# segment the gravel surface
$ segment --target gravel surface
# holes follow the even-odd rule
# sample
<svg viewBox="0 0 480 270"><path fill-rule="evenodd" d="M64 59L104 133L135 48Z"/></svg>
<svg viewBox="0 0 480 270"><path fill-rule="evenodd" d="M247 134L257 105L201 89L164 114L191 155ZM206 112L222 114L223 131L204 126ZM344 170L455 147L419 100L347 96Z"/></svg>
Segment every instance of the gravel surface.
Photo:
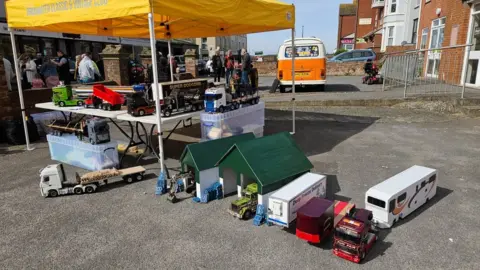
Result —
<svg viewBox="0 0 480 270"><path fill-rule="evenodd" d="M251 221L238 221L225 212L234 196L206 204L195 204L188 198L176 204L167 203L166 197L154 197L155 177L129 185L114 183L94 194L53 198L41 198L38 186L38 171L51 162L47 143L36 143L37 150L23 153L19 148L2 149L0 163L1 182L0 197L0 269L263 269L267 268L298 269L480 269L478 257L480 232L479 226L480 220L475 214L480 205L478 198L480 183L478 175L480 120L444 117L438 114L391 108L342 108L317 109L298 113L296 141L315 165L315 171L328 175L329 196L351 201L363 208L365 191L373 185L415 164L436 167L440 172L438 194L432 201L390 230L382 231L378 242L362 266L356 265L334 256L329 242L320 247L311 246L278 227L254 227ZM267 110L265 134L288 130L291 126L290 112ZM176 159L185 144L174 139L165 143L169 166L178 166ZM198 125L193 129L179 131L184 135L199 137ZM75 168L67 166L67 175L73 182ZM149 172L157 174L158 166L151 163Z"/></svg>

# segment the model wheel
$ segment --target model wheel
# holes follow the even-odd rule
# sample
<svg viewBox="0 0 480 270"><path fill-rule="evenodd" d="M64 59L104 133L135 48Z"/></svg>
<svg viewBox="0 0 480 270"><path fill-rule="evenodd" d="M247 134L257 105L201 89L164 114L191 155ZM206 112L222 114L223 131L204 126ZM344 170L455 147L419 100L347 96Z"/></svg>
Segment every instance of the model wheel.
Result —
<svg viewBox="0 0 480 270"><path fill-rule="evenodd" d="M197 108L199 111L203 110L203 106L204 105L200 104L198 106L197 104Z"/></svg>
<svg viewBox="0 0 480 270"><path fill-rule="evenodd" d="M105 106L107 111L111 111L112 109L112 108L111 104L106 104L106 106Z"/></svg>
<svg viewBox="0 0 480 270"><path fill-rule="evenodd" d="M49 190L48 192L48 196L51 197L57 197L58 196L58 192L55 190Z"/></svg>
<svg viewBox="0 0 480 270"><path fill-rule="evenodd" d="M235 104L231 104L230 106L230 110L235 110Z"/></svg>
<svg viewBox="0 0 480 270"><path fill-rule="evenodd" d="M144 116L145 114L145 110L142 109L138 111L139 116Z"/></svg>
<svg viewBox="0 0 480 270"><path fill-rule="evenodd" d="M255 97L255 104L258 104L260 99L258 96L256 99Z"/></svg>
<svg viewBox="0 0 480 270"><path fill-rule="evenodd" d="M88 108L88 105L87 104L83 104L84 109L85 108Z"/></svg>
<svg viewBox="0 0 480 270"><path fill-rule="evenodd" d="M125 177L125 182L129 184L134 182L134 179L132 175L129 175Z"/></svg>
<svg viewBox="0 0 480 270"><path fill-rule="evenodd" d="M167 109L166 108L163 112L164 117L170 117L171 115L171 110Z"/></svg>
<svg viewBox="0 0 480 270"><path fill-rule="evenodd" d="M364 253L366 252L362 252L361 254L361 258L360 256L361 260L365 259L366 254Z"/></svg>
<svg viewBox="0 0 480 270"><path fill-rule="evenodd" d="M367 85L372 85L373 83L373 81L370 77L367 81Z"/></svg>
<svg viewBox="0 0 480 270"><path fill-rule="evenodd" d="M220 113L224 113L225 112L225 108L222 106L221 105L218 109L218 110Z"/></svg>
<svg viewBox="0 0 480 270"><path fill-rule="evenodd" d="M61 101L58 103L60 107L64 107L65 106L65 102Z"/></svg>
<svg viewBox="0 0 480 270"><path fill-rule="evenodd" d="M86 186L85 188L85 192L88 193L92 193L96 190L91 186Z"/></svg>
<svg viewBox="0 0 480 270"><path fill-rule="evenodd" d="M239 109L240 108L240 104L236 102L234 105L235 105L235 109Z"/></svg>
<svg viewBox="0 0 480 270"><path fill-rule="evenodd" d="M95 145L95 141L91 138L89 140L90 144Z"/></svg>
<svg viewBox="0 0 480 270"><path fill-rule="evenodd" d="M74 189L74 194L75 194L79 195L83 193L83 192L82 188L78 187Z"/></svg>
<svg viewBox="0 0 480 270"><path fill-rule="evenodd" d="M77 104L79 106L83 106L83 102L82 101L78 101Z"/></svg>
<svg viewBox="0 0 480 270"><path fill-rule="evenodd" d="M251 218L252 214L253 213L249 210L248 210L244 213L243 218L245 220L249 220Z"/></svg>
<svg viewBox="0 0 480 270"><path fill-rule="evenodd" d="M143 175L141 174L137 174L135 177L136 180L139 181L143 180Z"/></svg>

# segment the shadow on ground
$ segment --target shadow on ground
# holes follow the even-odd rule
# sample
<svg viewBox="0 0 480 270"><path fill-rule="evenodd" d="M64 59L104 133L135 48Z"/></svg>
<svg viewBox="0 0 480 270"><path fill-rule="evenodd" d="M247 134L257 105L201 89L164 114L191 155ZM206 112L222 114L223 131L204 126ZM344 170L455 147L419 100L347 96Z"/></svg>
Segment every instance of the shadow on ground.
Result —
<svg viewBox="0 0 480 270"><path fill-rule="evenodd" d="M294 138L304 153L308 156L320 154L331 151L336 145L361 132L377 121L380 118L372 117L348 116L310 112L296 112L296 131ZM292 112L288 111L272 110L268 109L265 114L266 116L264 135L269 135L280 132L292 130Z"/></svg>

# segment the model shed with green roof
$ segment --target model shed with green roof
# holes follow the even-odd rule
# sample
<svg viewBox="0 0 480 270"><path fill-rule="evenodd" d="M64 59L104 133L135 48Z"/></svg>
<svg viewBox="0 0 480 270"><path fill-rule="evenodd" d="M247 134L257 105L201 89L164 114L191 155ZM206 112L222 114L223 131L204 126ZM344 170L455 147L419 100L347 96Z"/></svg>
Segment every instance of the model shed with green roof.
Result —
<svg viewBox="0 0 480 270"><path fill-rule="evenodd" d="M288 131L272 135L247 141L236 142L219 160L217 164L220 169L220 182L226 186L230 183L236 183L237 187L238 197L242 196L241 191L250 183L257 183L260 203L262 200L262 196L278 189L312 169L313 165L300 149Z"/></svg>
<svg viewBox="0 0 480 270"><path fill-rule="evenodd" d="M240 135L209 141L191 144L186 146L180 158L183 173L189 171L193 173L195 178L197 196L200 198L205 189L209 188L210 186L219 181L219 170L216 164L222 157L234 144L254 139L255 137L253 133L248 133ZM236 183L234 187L236 191Z"/></svg>

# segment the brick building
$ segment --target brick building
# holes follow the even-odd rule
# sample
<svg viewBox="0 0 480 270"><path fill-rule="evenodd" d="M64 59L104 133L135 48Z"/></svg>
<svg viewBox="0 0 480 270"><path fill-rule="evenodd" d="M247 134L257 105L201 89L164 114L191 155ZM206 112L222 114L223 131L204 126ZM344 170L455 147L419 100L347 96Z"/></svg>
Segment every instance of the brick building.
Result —
<svg viewBox="0 0 480 270"><path fill-rule="evenodd" d="M435 49L467 44L467 37L470 19L470 7L461 0L421 0L419 30L418 36L419 44L416 48L430 50L423 53L425 68L425 76L439 79L450 83L461 84L465 54L465 47L451 48L438 51L431 51ZM478 65L478 60L476 62L469 60L470 78L473 70L476 76L476 67L472 68L473 64Z"/></svg>
<svg viewBox="0 0 480 270"><path fill-rule="evenodd" d="M337 48L342 49L350 50L354 49L355 38L356 18L356 10L357 0L353 0L355 1L351 4L340 4L339 11L339 20L338 29Z"/></svg>
<svg viewBox="0 0 480 270"><path fill-rule="evenodd" d="M372 7L376 0L357 0L357 7L355 37L355 49L372 49L378 52L381 47L382 35L382 31L381 27L383 14L379 8L372 8Z"/></svg>

